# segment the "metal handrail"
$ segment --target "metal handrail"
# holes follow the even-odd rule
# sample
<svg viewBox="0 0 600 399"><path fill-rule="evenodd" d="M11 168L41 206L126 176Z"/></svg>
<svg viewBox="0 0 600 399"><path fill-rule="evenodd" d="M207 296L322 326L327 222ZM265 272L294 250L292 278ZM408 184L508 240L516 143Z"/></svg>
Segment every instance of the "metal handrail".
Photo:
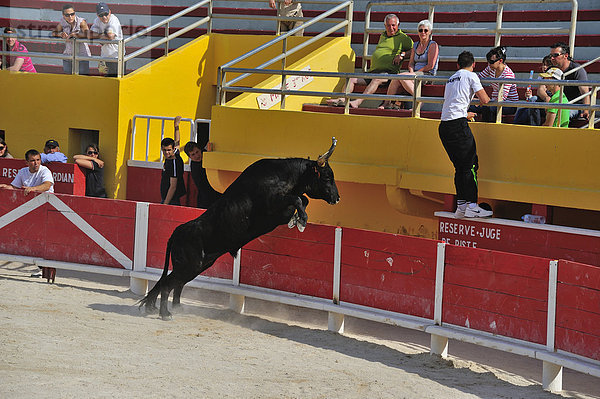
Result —
<svg viewBox="0 0 600 399"><path fill-rule="evenodd" d="M147 163L149 159L150 127L150 120L161 120L161 142L164 137L165 121L175 121L174 117L157 116L149 115L141 115L137 114L133 116L132 125L131 150L130 159L134 160L135 146L135 139L137 131L136 125L137 119L142 119L147 121L146 130L146 147L145 160ZM182 118L181 121L188 122L190 123L190 140L192 141L196 139L196 124L194 119L186 118ZM163 160L163 155L161 151L160 158L161 163Z"/></svg>
<svg viewBox="0 0 600 399"><path fill-rule="evenodd" d="M448 28L435 28L433 34L444 33L463 33L467 34L480 33L495 33L495 42L494 47L501 45L501 40L502 34L534 33L549 33L553 34L562 33L569 33L569 44L571 51L571 56L574 56L576 28L578 5L577 0L544 0L543 3L571 3L571 19L569 28L548 27L544 28L540 27L528 28L503 28L502 23L503 9L505 4L539 4L540 0L457 0L453 1L441 0L401 0L397 1L380 1L367 3L365 15L365 27L363 41L363 48L362 67L365 72L367 69L367 61L371 59L369 52L369 34L381 32L381 29L371 28L371 15L373 7L384 7L389 9L390 6L410 6L421 5L429 7L428 15L428 19L433 25L436 6L475 5L482 4L486 5L497 4L497 18L495 28ZM538 62L539 60L528 58L514 58L512 62ZM403 32L416 33L416 29L408 29ZM475 61L480 62L479 57Z"/></svg>
<svg viewBox="0 0 600 399"><path fill-rule="evenodd" d="M421 86L426 82L445 84L449 77L437 76L427 76L376 74L363 72L359 73L350 73L292 70L275 70L229 67L228 71L232 73L250 73L270 75L282 75L337 78L347 80L353 78L385 79L394 80L412 80L415 85L414 96L400 95L374 94L293 90L288 90L283 87L272 89L238 86L228 86L226 91L242 93L273 94L284 96L293 95L311 97L337 97L346 99L346 105L345 114L349 113L348 100L358 99L400 101L412 101L416 104L413 108L413 117L419 117L421 105L425 103L443 104L443 97L424 97L420 95ZM556 103L550 103L522 101L498 101L490 102L486 105L499 107L498 114L501 118L501 108L505 106L527 108L532 108L582 110L588 110L590 114L589 127L594 128L595 113L600 113L600 105L595 104L595 96L600 87L600 81L583 81L553 80L552 83L561 86L578 86L583 85L593 87L591 91L593 97L590 104ZM483 85L494 83L500 84L499 92L503 92L503 84L515 84L521 86L538 86L545 83L537 79L508 79L486 78L480 80ZM476 98L471 104L480 104Z"/></svg>
<svg viewBox="0 0 600 399"><path fill-rule="evenodd" d="M232 66L280 42L283 42L283 49L281 54L265 62L257 67L256 70L260 70L278 61L282 60L282 70L285 69L285 64L287 56L291 55L320 39L338 30L343 27L347 27L343 36L349 36L351 33L351 29L353 6L353 0L348 0L340 3L336 6L324 12L300 26L293 29L242 55L218 67L217 78L217 96L216 101L217 105L221 105L225 103L225 96L228 87L251 75L253 73L246 73L229 81L225 81L226 73L231 71ZM287 50L287 39L299 31L305 28L322 21L329 16L343 9L347 9L346 14L346 19L321 33L299 44L290 50ZM285 74L282 74L282 86L285 81ZM332 4L331 0L323 3L328 4ZM321 1L315 1L315 3L321 3ZM284 103L284 98L281 103Z"/></svg>

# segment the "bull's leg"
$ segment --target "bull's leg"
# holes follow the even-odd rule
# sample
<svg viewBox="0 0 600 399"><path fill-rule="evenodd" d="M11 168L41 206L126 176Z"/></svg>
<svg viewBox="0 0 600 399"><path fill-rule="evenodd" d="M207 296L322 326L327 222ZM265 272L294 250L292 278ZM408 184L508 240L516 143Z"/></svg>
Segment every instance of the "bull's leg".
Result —
<svg viewBox="0 0 600 399"><path fill-rule="evenodd" d="M181 284L176 285L173 292L173 301L172 299L173 308L177 308L181 306L180 303L180 299L181 295L184 285L184 283L179 283Z"/></svg>
<svg viewBox="0 0 600 399"><path fill-rule="evenodd" d="M303 195L299 197L297 196L286 196L284 201L288 202L292 209L292 215L288 223L288 228L293 228L294 225L298 227L299 231L302 232L306 225L308 217L305 211L305 209L308 203L308 198Z"/></svg>
<svg viewBox="0 0 600 399"><path fill-rule="evenodd" d="M159 314L163 320L170 320L172 317L171 313L168 310L168 299L170 292L172 289L171 285L172 279L173 274L171 272L167 277L161 287L161 298L160 305Z"/></svg>

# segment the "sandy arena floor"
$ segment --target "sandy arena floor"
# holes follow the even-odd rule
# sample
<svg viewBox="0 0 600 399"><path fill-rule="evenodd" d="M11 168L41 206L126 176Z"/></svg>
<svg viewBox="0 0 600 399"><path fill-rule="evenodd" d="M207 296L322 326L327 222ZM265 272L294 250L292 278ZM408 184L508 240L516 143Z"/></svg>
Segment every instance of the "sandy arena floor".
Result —
<svg viewBox="0 0 600 399"><path fill-rule="evenodd" d="M142 316L134 304L139 298L128 291L128 279L59 270L55 285L29 276L35 266L12 262L0 262L0 394L0 398L192 398L528 398L560 398L541 389L541 362L454 341L450 343L451 360L441 360L428 354L428 334L350 318L346 322L346 334L340 335L327 331L327 315L321 312L249 300L245 315L236 314L225 308L229 298L223 294L188 288L184 290L183 307L169 323L154 316ZM565 369L563 397L600 398L600 380Z"/></svg>

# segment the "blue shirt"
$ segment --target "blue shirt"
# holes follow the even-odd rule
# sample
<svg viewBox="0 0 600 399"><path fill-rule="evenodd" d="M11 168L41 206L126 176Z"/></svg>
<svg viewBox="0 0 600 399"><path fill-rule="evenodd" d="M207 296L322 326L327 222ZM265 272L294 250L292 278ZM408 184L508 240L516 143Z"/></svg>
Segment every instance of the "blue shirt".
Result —
<svg viewBox="0 0 600 399"><path fill-rule="evenodd" d="M55 153L50 153L46 154L44 153L40 154L41 158L41 163L43 164L51 162L54 162L67 163L67 159L66 155L60 152L53 152Z"/></svg>

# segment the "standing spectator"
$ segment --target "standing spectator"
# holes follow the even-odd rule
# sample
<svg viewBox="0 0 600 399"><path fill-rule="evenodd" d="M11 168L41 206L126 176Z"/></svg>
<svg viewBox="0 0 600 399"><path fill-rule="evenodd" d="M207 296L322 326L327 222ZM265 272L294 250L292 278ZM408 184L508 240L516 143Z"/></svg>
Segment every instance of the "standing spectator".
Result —
<svg viewBox="0 0 600 399"><path fill-rule="evenodd" d="M401 75L428 75L435 76L437 72L439 59L439 48L436 42L431 40L432 30L432 23L428 20L423 20L418 23L418 31L419 41L414 43L408 66L408 72L401 73ZM392 80L387 91L387 95L392 95L396 94L400 85L412 96L414 93L414 82L411 80ZM381 104L379 108L388 109L398 109L398 106L386 100Z"/></svg>
<svg viewBox="0 0 600 399"><path fill-rule="evenodd" d="M181 120L181 116L177 116L174 121L174 139L168 138L164 138L161 142L161 149L165 159L162 172L160 190L161 188L161 204L180 205L180 197L186 194L185 184L183 179L184 165L179 150L180 138L179 125Z"/></svg>
<svg viewBox="0 0 600 399"><path fill-rule="evenodd" d="M74 155L74 160L77 165L84 169L86 177L86 187L85 196L105 198L107 197L104 186L103 173L104 162L99 157L99 149L97 145L92 143L87 146L85 155Z"/></svg>
<svg viewBox="0 0 600 399"><path fill-rule="evenodd" d="M568 101L564 93L560 94L560 86L552 83L555 80L562 80L563 73L558 67L553 67L548 69L545 73L541 73L540 76L549 82L545 85L551 94L550 103L561 103L566 104ZM542 126L565 127L569 127L570 111L567 109L548 109L546 113L546 119Z"/></svg>
<svg viewBox="0 0 600 399"><path fill-rule="evenodd" d="M62 8L62 12L63 18L52 33L53 37L59 37L66 40L65 45L64 55L73 55L73 38L87 38L89 29L85 19L76 15L73 4L65 4ZM78 43L79 52L77 53L81 56L91 56L88 43ZM79 74L84 75L89 75L89 61L79 61ZM72 60L63 60L63 71L67 74L72 74Z"/></svg>
<svg viewBox="0 0 600 399"><path fill-rule="evenodd" d="M6 184L0 184L0 188L15 189L24 188L24 194L27 195L32 192L46 192L44 191L54 192L53 186L54 182L51 171L45 166L41 165L41 160L40 153L34 149L30 149L25 154L25 159L28 165L18 171L16 176L10 185Z"/></svg>
<svg viewBox="0 0 600 399"><path fill-rule="evenodd" d="M96 5L97 18L94 21L92 26L88 32L88 39L119 40L123 39L122 28L119 20L111 11L106 3L101 2ZM101 46L101 56L108 58L118 58L118 44L114 43L108 43ZM111 77L117 77L118 62L114 62L107 62L106 65L107 71L106 76Z"/></svg>
<svg viewBox="0 0 600 399"><path fill-rule="evenodd" d="M587 72L582 68L572 73L566 74L570 71L580 66L580 64L574 62L570 56L570 49L568 45L562 42L559 42L552 45L550 55L552 58L553 65L559 68L563 72L564 80L570 80L587 81L588 79ZM564 86L564 93L569 101L570 102L581 95L588 93L590 88L587 86ZM570 111L571 119L578 117L589 119L589 110L583 110L581 111L575 110ZM581 100L577 101L578 104L583 104L590 105L590 97L586 96Z"/></svg>
<svg viewBox="0 0 600 399"><path fill-rule="evenodd" d="M454 183L456 188L457 206L454 216L458 218L467 217L471 218L492 216L492 212L481 208L477 203L478 195L477 175L478 165L478 159L476 149L476 143L467 121L467 109L474 95L478 97L481 103L485 104L489 102L489 98L482 86L478 76L473 71L475 63L472 53L464 51L458 56L458 71L448 79L445 87L443 108L439 128L439 135L443 145L455 169Z"/></svg>
<svg viewBox="0 0 600 399"><path fill-rule="evenodd" d="M499 46L492 49L486 54L488 65L483 71L478 74L480 79L490 78L509 79L515 79L514 73L506 63L506 47ZM468 110L477 114L482 114L482 120L485 122L495 122L497 114L497 107L481 106L473 106ZM501 101L519 101L516 84L511 84L505 83ZM499 95L499 83L491 83L492 90L491 101L498 101ZM516 107L503 106L503 115L516 113Z"/></svg>
<svg viewBox="0 0 600 399"><path fill-rule="evenodd" d="M197 207L206 209L222 195L215 190L210 184L207 178L206 171L202 164L203 154L204 150L197 142L189 141L184 147L184 151L190 159L190 167L193 180L198 190L197 201Z"/></svg>
<svg viewBox="0 0 600 399"><path fill-rule="evenodd" d="M371 57L371 66L368 73L378 73L397 74L404 59L412 53L413 42L406 34L399 29L399 18L394 14L387 14L384 21L385 31L381 35L378 43ZM363 94L373 94L381 84L388 82L388 79L374 79L367 81L361 78L351 78L348 82L348 92L352 92L355 84L367 84ZM326 100L329 105L340 106L345 106L345 100L342 98ZM356 99L349 102L350 108L358 108L364 99Z"/></svg>
<svg viewBox="0 0 600 399"><path fill-rule="evenodd" d="M277 15L280 17L303 17L302 9L300 1L290 0L269 0L269 4L270 8L277 10ZM279 21L279 30L284 33L302 25L304 21ZM293 35L295 36L303 36L303 29Z"/></svg>
<svg viewBox="0 0 600 399"><path fill-rule="evenodd" d="M66 155L61 152L60 151L59 143L55 140L51 139L51 140L46 141L43 154L41 154L41 162L44 164L48 163L53 162L67 163L67 159Z"/></svg>
<svg viewBox="0 0 600 399"><path fill-rule="evenodd" d="M37 72L30 58L22 55L16 56L9 56L7 69L11 71L18 71L35 73ZM15 52L28 53L28 51L26 47L18 41L16 37L7 37L6 40L7 46L6 44L7 50ZM16 34L18 32L13 28L7 26L4 30L4 33L12 34ZM1 66L1 59L0 64Z"/></svg>
<svg viewBox="0 0 600 399"><path fill-rule="evenodd" d="M13 156L8 152L8 147L4 139L0 137L0 158L11 158L12 160Z"/></svg>

